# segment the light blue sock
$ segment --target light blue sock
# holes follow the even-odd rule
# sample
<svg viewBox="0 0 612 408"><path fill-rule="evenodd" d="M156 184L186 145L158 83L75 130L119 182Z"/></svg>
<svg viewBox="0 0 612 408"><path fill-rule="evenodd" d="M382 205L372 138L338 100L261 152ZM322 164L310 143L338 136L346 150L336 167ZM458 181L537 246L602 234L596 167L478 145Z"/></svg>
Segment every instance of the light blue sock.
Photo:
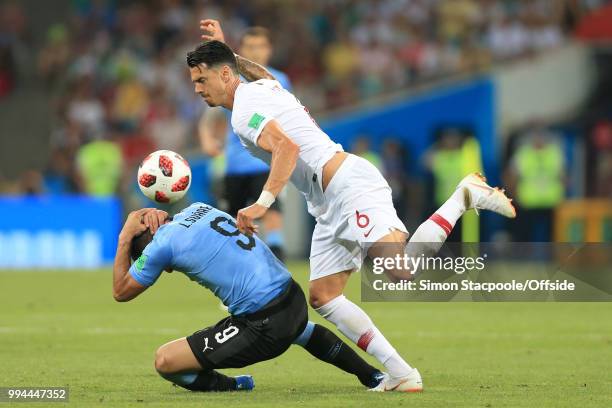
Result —
<svg viewBox="0 0 612 408"><path fill-rule="evenodd" d="M305 347L312 335L312 333L315 327L315 323L308 321L308 322L304 330L293 342L293 344L297 344L303 347Z"/></svg>
<svg viewBox="0 0 612 408"><path fill-rule="evenodd" d="M198 373L196 372L186 372L182 373L178 373L168 374L159 373L162 377L171 382L178 385L188 385L194 383L197 377Z"/></svg>
<svg viewBox="0 0 612 408"><path fill-rule="evenodd" d="M273 230L275 231L270 231L266 233L266 244L269 246L283 247L283 238L281 230Z"/></svg>

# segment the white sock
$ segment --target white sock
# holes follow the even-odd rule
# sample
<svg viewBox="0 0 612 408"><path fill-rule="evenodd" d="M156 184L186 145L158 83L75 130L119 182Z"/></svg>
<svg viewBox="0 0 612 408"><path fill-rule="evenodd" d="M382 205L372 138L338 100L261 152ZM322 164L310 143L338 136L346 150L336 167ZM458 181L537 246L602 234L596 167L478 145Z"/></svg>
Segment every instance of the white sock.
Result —
<svg viewBox="0 0 612 408"><path fill-rule="evenodd" d="M430 256L438 252L450 234L457 221L463 214L466 210L464 202L464 190L457 189L451 196L429 219L422 223L412 235L406 247L406 254L412 257L417 257L421 255Z"/></svg>
<svg viewBox="0 0 612 408"><path fill-rule="evenodd" d="M457 189L451 196L436 212L453 226L455 225L457 221L463 214L466 210L465 203L465 193L463 189Z"/></svg>
<svg viewBox="0 0 612 408"><path fill-rule="evenodd" d="M420 225L412 236L409 242L444 242L459 218L465 213L464 194L462 190L456 190L451 196L430 218Z"/></svg>
<svg viewBox="0 0 612 408"><path fill-rule="evenodd" d="M387 371L392 377L396 378L400 378L406 376L406 373L411 371L412 369L401 357L396 351L384 364Z"/></svg>
<svg viewBox="0 0 612 408"><path fill-rule="evenodd" d="M340 295L326 304L316 309L319 314L332 323L348 338L369 354L375 357L380 363L384 365L388 373L394 377L402 377L407 375L413 369L401 357L377 328L367 314L358 306L349 300L344 295Z"/></svg>

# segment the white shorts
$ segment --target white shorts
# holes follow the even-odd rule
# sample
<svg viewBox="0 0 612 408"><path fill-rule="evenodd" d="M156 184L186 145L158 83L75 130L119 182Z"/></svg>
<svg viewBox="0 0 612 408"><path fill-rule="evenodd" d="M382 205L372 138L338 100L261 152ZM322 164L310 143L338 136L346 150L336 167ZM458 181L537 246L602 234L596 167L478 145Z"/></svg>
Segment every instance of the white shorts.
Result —
<svg viewBox="0 0 612 408"><path fill-rule="evenodd" d="M366 160L352 154L347 157L331 180L324 193L327 208L326 212L317 218L313 234L310 255L310 281L343 271L360 269L364 256L371 245L394 230L407 231L404 225L398 217L393 205L391 188L376 167Z"/></svg>

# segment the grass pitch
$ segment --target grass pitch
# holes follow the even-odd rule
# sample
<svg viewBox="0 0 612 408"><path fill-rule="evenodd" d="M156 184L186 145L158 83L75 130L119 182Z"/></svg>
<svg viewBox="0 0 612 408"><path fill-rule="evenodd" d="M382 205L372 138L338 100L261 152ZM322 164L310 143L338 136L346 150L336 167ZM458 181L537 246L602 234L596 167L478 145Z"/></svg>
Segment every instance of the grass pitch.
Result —
<svg viewBox="0 0 612 408"><path fill-rule="evenodd" d="M279 358L239 370L224 370L231 374L248 373L254 376L256 388L250 393L207 394L190 392L173 386L158 376L153 367L154 352L159 345L214 323L224 316L212 294L178 274L164 274L156 285L131 302L119 305L111 297L111 270L94 272L0 272L0 386L69 386L71 396L67 406L149 407L160 406L200 407L229 406L315 406L522 407L612 407L612 303L367 303L361 304L381 330L408 362L421 370L426 391L420 394L367 393L355 378L313 358L296 345ZM298 281L307 289L307 264L293 263L288 266ZM359 301L359 279L354 276L346 293L351 299ZM321 323L322 319L311 310L311 319Z"/></svg>

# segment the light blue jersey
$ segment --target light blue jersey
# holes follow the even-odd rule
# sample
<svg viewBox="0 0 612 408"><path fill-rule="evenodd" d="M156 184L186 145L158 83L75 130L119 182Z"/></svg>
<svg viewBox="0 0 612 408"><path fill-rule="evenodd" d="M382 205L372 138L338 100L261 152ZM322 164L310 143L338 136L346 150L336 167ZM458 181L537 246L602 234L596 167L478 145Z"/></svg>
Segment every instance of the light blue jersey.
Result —
<svg viewBox="0 0 612 408"><path fill-rule="evenodd" d="M234 133L230 122L231 112L226 109L227 123L228 129L226 137L226 175L243 175L265 173L269 172L269 166L259 159L252 156L243 146L238 136ZM286 90L291 91L291 85L289 79L284 73L269 67L267 68Z"/></svg>
<svg viewBox="0 0 612 408"><path fill-rule="evenodd" d="M291 279L290 273L257 236L249 237L240 233L232 216L203 203L194 203L173 217L171 222L161 226L151 242L145 248L142 255L130 268L129 273L141 285L152 286L164 270L170 268L183 273L192 280L209 289L227 306L231 314L238 315L253 313L281 294Z"/></svg>

